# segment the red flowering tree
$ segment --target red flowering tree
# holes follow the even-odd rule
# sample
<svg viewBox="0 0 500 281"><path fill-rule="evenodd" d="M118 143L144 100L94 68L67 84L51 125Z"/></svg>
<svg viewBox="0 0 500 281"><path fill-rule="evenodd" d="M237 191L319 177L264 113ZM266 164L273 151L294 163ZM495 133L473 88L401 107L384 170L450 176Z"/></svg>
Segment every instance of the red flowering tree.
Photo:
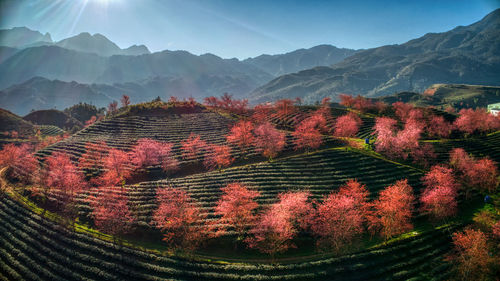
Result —
<svg viewBox="0 0 500 281"><path fill-rule="evenodd" d="M400 148L396 146L395 141L396 143L397 120L387 117L379 117L375 119L374 134L378 135L377 136L377 140L375 144L377 151L385 154L392 155L398 155Z"/></svg>
<svg viewBox="0 0 500 281"><path fill-rule="evenodd" d="M233 99L232 95L228 94L229 93L224 93L222 97L219 99L216 97L211 96L204 99L204 105L216 108L221 108L228 111L238 114L241 114L247 111L248 104L248 100L245 99L241 100Z"/></svg>
<svg viewBox="0 0 500 281"><path fill-rule="evenodd" d="M110 149L108 155L104 159L103 163L104 163L105 172L96 180L96 184L103 186L112 186L119 185L123 186L126 180L131 178L132 173L131 169L127 166L130 164L130 159L129 154L124 151L116 149Z"/></svg>
<svg viewBox="0 0 500 281"><path fill-rule="evenodd" d="M130 105L131 101L130 103L130 97L128 95L124 95L121 97L121 101L120 99L122 107L128 107L126 106Z"/></svg>
<svg viewBox="0 0 500 281"><path fill-rule="evenodd" d="M108 114L112 114L116 113L118 108L118 104L117 101L115 101L111 102L108 106L107 111Z"/></svg>
<svg viewBox="0 0 500 281"><path fill-rule="evenodd" d="M492 227L492 234L495 239L500 240L500 220L496 222Z"/></svg>
<svg viewBox="0 0 500 281"><path fill-rule="evenodd" d="M110 148L107 145L105 141L101 141L96 143L90 142L85 143L85 151L79 159L78 163L78 167L84 171L89 174L93 174L98 173L103 170L104 166L104 161Z"/></svg>
<svg viewBox="0 0 500 281"><path fill-rule="evenodd" d="M323 141L322 132L326 132L326 121L325 117L321 114L315 114L305 119L299 123L292 135L294 138L293 142L294 142L296 150L303 148L307 150L312 149L316 149L322 145Z"/></svg>
<svg viewBox="0 0 500 281"><path fill-rule="evenodd" d="M420 147L419 142L421 135L424 130L424 124L417 119L409 118L405 124L404 129L398 132L396 136L395 144L397 147L395 150L399 152L398 157L402 158L406 160L409 155Z"/></svg>
<svg viewBox="0 0 500 281"><path fill-rule="evenodd" d="M392 104L392 106L395 114L402 122L406 122L406 121L410 115L410 113L414 108L414 106L410 104L399 101Z"/></svg>
<svg viewBox="0 0 500 281"><path fill-rule="evenodd" d="M414 163L419 164L420 164L425 167L428 167L437 156L434 150L434 148L432 144L428 143L422 143L417 147L413 148L410 152L410 154L412 158Z"/></svg>
<svg viewBox="0 0 500 281"><path fill-rule="evenodd" d="M283 150L286 143L286 138L285 133L278 130L271 124L269 122L265 122L258 126L254 129L256 150L263 154L262 155L271 159L277 156L278 153Z"/></svg>
<svg viewBox="0 0 500 281"><path fill-rule="evenodd" d="M198 224L204 217L189 195L184 191L180 189L171 187L157 189L157 195L158 207L154 213L153 218L153 224L163 232L164 240L171 248L191 251L197 248L206 236L206 230Z"/></svg>
<svg viewBox="0 0 500 281"><path fill-rule="evenodd" d="M431 216L436 219L441 219L455 215L457 211L457 192L458 186L454 178L452 169L441 166L433 166L429 172L423 177L423 182L426 187L421 196L420 200L422 204L422 210L430 213Z"/></svg>
<svg viewBox="0 0 500 281"><path fill-rule="evenodd" d="M272 105L267 103L268 104L259 104L254 107L254 111L251 118L254 123L256 124L260 124L266 122L270 117L271 113L273 109Z"/></svg>
<svg viewBox="0 0 500 281"><path fill-rule="evenodd" d="M97 121L97 117L96 116L92 116L89 120L85 121L85 127L87 127L93 124Z"/></svg>
<svg viewBox="0 0 500 281"><path fill-rule="evenodd" d="M355 99L350 95L346 94L339 94L340 104L346 107L353 107L354 103L355 103Z"/></svg>
<svg viewBox="0 0 500 281"><path fill-rule="evenodd" d="M453 125L451 123L447 122L443 116L439 116L433 115L430 119L427 126L427 131L430 137L446 138L449 137L453 129Z"/></svg>
<svg viewBox="0 0 500 281"><path fill-rule="evenodd" d="M259 192L250 190L242 184L238 183L231 183L221 189L223 193L215 208L215 214L221 216L217 222L218 226L216 235L221 235L226 233L228 227L233 228L238 235L238 240L242 239L245 234L248 230L255 222L257 218L255 211L259 204L254 199L259 196Z"/></svg>
<svg viewBox="0 0 500 281"><path fill-rule="evenodd" d="M493 161L487 158L477 160L473 157L467 154L465 150L461 148L455 148L450 153L450 165L454 168L461 179L468 186L477 188L483 192L494 192L499 184L498 179L499 174L496 162Z"/></svg>
<svg viewBox="0 0 500 281"><path fill-rule="evenodd" d="M462 109L459 113L459 117L455 120L454 124L458 130L466 134L470 135L476 133L485 133L494 130L500 129L500 118L494 116L483 109L479 109L475 110L471 109Z"/></svg>
<svg viewBox="0 0 500 281"><path fill-rule="evenodd" d="M412 229L413 227L411 220L414 198L412 187L409 185L407 179L398 181L380 192L378 199L373 202L372 207L372 211L369 216L369 228L373 231L378 230L383 238L388 239L392 237L403 233Z"/></svg>
<svg viewBox="0 0 500 281"><path fill-rule="evenodd" d="M279 119L284 120L288 117L293 113L296 112L296 108L293 101L289 99L282 99L277 101L276 100L275 105L274 105Z"/></svg>
<svg viewBox="0 0 500 281"><path fill-rule="evenodd" d="M6 144L0 152L0 167L7 167L10 176L17 179L26 184L32 183L36 181L36 173L39 167L37 159L33 155L31 146L27 144L23 144L17 147L15 144Z"/></svg>
<svg viewBox="0 0 500 281"><path fill-rule="evenodd" d="M217 97L213 96L208 97L204 98L204 105L211 107L217 107L219 102ZM177 98L174 100L177 101Z"/></svg>
<svg viewBox="0 0 500 281"><path fill-rule="evenodd" d="M202 140L200 136L193 133L191 133L189 137L181 142L181 147L183 158L190 160L194 160L202 157L204 153L207 149L207 143L203 140Z"/></svg>
<svg viewBox="0 0 500 281"><path fill-rule="evenodd" d="M362 121L359 117L359 116L353 113L351 113L341 116L336 119L335 124L334 135L338 137L352 137L356 135L357 134L362 123Z"/></svg>
<svg viewBox="0 0 500 281"><path fill-rule="evenodd" d="M367 202L369 194L365 186L354 180L350 180L337 192L333 192L329 195L325 197L322 203L317 206L317 215L313 221L312 230L319 238L318 245L325 246L338 250L349 244L355 237L363 233L364 229L364 223L366 218Z"/></svg>
<svg viewBox="0 0 500 281"><path fill-rule="evenodd" d="M486 235L479 230L467 229L463 232L458 232L453 234L453 241L455 253L451 258L456 268L458 276L463 280L486 280L489 273L489 265L491 261L489 254Z"/></svg>
<svg viewBox="0 0 500 281"><path fill-rule="evenodd" d="M108 187L101 187L98 195L90 198L90 205L93 210L91 215L94 219L94 223L97 228L102 231L109 234L116 235L128 233L132 227L132 223L134 222L134 218L132 215L128 206L128 198L123 190L119 189L118 190Z"/></svg>
<svg viewBox="0 0 500 281"><path fill-rule="evenodd" d="M59 152L54 152L52 155L46 158L45 163L47 172L46 175L46 184L50 189L51 193L55 194L62 204L64 204L65 210L71 213L71 206L76 195L87 187L87 185L83 175L77 168L70 159L69 155Z"/></svg>
<svg viewBox="0 0 500 281"><path fill-rule="evenodd" d="M174 156L172 150L173 144L169 143L165 143L146 138L138 139L136 146L135 145L130 154L132 164L138 169L144 169L148 167L153 166L160 165L165 172L177 170L178 166L178 160Z"/></svg>
<svg viewBox="0 0 500 281"><path fill-rule="evenodd" d="M499 174L497 166L497 163L487 158L476 160L470 168L466 170L464 179L469 185L477 188L484 193L491 192L491 193L496 191L499 182L498 178Z"/></svg>
<svg viewBox="0 0 500 281"><path fill-rule="evenodd" d="M278 195L279 201L270 206L260 217L259 221L251 231L252 237L245 240L250 248L256 248L262 252L270 254L273 256L277 253L283 252L290 248L295 246L292 241L299 231L308 229L314 211L311 203L307 201L310 194L307 192L288 192Z"/></svg>
<svg viewBox="0 0 500 281"><path fill-rule="evenodd" d="M207 147L207 153L204 160L204 166L209 170L218 169L229 166L234 160L231 156L231 148L226 145L221 145L209 144Z"/></svg>
<svg viewBox="0 0 500 281"><path fill-rule="evenodd" d="M229 135L226 136L228 142L237 145L242 149L246 149L250 148L253 144L255 140L252 132L255 126L249 121L245 121L243 120L236 123L231 129Z"/></svg>

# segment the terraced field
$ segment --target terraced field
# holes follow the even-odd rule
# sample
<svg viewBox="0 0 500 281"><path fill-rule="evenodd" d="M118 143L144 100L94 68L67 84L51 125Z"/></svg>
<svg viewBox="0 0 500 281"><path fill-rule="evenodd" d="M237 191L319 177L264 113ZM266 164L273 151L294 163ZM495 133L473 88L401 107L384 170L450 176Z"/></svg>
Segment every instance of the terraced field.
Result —
<svg viewBox="0 0 500 281"><path fill-rule="evenodd" d="M467 140L452 140L444 142L434 142L435 149L438 156L438 160L444 162L448 160L449 156L449 152L454 148L462 148L477 157L488 157L500 164L500 132L496 132L482 137L475 137Z"/></svg>
<svg viewBox="0 0 500 281"><path fill-rule="evenodd" d="M227 144L226 137L236 120L214 112L202 112L186 114L171 114L163 116L127 116L111 118L94 124L80 131L72 136L42 150L37 152L38 157L43 158L54 152L63 152L69 154L75 162L85 151L85 145L89 142L97 143L103 140L110 147L130 151L138 139L149 138L164 142L169 142L174 144L173 150L175 157L179 160L181 167L198 161L201 159L185 159L181 157L181 141L187 139L191 133L196 134L209 143L221 145ZM236 159L247 159L266 160L252 148L242 150L236 146L232 145L232 157ZM285 132L287 137L284 151L293 151L293 138L289 132ZM335 145L335 141L325 136L325 142L327 146Z"/></svg>
<svg viewBox="0 0 500 281"><path fill-rule="evenodd" d="M172 186L186 190L200 205L211 219L214 206L221 194L220 188L232 182L240 182L246 184L249 188L258 190L261 194L257 200L262 205L273 203L278 193L293 190L309 190L314 198L318 199L336 189L350 179L357 179L368 186L372 197L376 197L379 191L398 180L407 178L412 186L417 192L421 188L420 179L423 175L420 171L356 152L348 151L342 148L332 148L308 154L288 157L271 162L264 162L193 175L179 178L166 179L158 181L144 182L126 187L131 205L137 206L136 213L141 224L149 224L152 211L157 208L155 195L158 187ZM82 195L79 206L83 215L89 212L88 203ZM95 195L95 189L90 193Z"/></svg>
<svg viewBox="0 0 500 281"><path fill-rule="evenodd" d="M326 258L305 262L279 265L263 264L233 264L191 260L165 256L125 247L98 239L86 234L76 233L58 224L39 216L8 197L2 196L0 200L0 279L5 280L146 280L399 280L403 279L422 280L442 280L449 277L449 265L443 262L442 256L449 248L449 229L434 230L386 245L357 253L333 258Z"/></svg>
<svg viewBox="0 0 500 281"><path fill-rule="evenodd" d="M310 106L300 106L295 108L299 109L298 110L284 117L277 114L270 115L269 121L277 126L286 130L293 130L297 124L304 120L313 111L318 109L318 107ZM370 136L373 131L373 127L375 123L375 118L368 117L364 116L360 116L363 123L356 137L365 138ZM349 113L351 111L341 108L336 108L334 107L330 109L331 116L327 117L327 125L330 135L333 134L334 126L336 118Z"/></svg>

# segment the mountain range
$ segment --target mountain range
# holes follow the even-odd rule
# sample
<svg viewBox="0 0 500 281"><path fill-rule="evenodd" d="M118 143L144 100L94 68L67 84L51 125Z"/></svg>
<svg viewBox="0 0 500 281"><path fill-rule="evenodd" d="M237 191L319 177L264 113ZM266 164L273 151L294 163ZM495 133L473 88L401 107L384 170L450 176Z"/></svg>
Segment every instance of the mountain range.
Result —
<svg viewBox="0 0 500 281"><path fill-rule="evenodd" d="M90 102L99 107L119 98L123 94L129 95L133 102L142 102L159 96L165 99L171 96L202 98L229 92L240 98L249 98L252 103L299 97L306 103L311 103L330 96L335 101L339 93L359 94L374 97L405 91L421 92L431 85L438 83L477 84L500 85L500 8L472 25L459 27L444 33L431 33L399 45L390 45L364 50L341 49L330 45L321 45L306 49L300 49L285 54L263 55L243 60L221 58L212 54L195 55L185 51L164 51L151 53L144 45L122 49L103 35L84 33L56 42L52 41L50 34L44 34L24 28L16 28L0 31L0 90L0 106L19 114L25 114L32 109L63 108L76 102Z"/></svg>
<svg viewBox="0 0 500 281"><path fill-rule="evenodd" d="M193 97L199 99L228 92L241 99L254 89L281 74L286 74L318 65L326 65L340 61L357 51L327 45L322 45L307 49L301 49L289 53L276 55L265 55L241 61L237 59L223 59L212 54L195 55L185 51L164 51L152 53L144 46L133 46L123 50L103 35L84 33L56 42L49 40L39 41L41 33L24 28L15 28L10 30L10 38L23 37L11 35L16 32L39 34L33 40L21 42L13 40L0 47L0 90L0 105L22 115L32 110L55 108L61 109L73 102L90 102L98 106L106 106L111 100L117 100L124 94L129 95L133 102L142 102L159 96L165 98L174 95L182 98Z"/></svg>
<svg viewBox="0 0 500 281"><path fill-rule="evenodd" d="M500 8L486 16L480 21L468 26L459 26L447 32L439 33L430 33L400 45L389 45L360 51L338 63L327 67L317 67L295 73L281 76L258 88L249 95L252 102L260 102L286 98L301 97L304 102L308 103L320 100L325 97L330 97L336 101L339 93L359 94L371 97L386 95L401 91L422 91L431 85L437 83L456 83L494 85L500 85Z"/></svg>

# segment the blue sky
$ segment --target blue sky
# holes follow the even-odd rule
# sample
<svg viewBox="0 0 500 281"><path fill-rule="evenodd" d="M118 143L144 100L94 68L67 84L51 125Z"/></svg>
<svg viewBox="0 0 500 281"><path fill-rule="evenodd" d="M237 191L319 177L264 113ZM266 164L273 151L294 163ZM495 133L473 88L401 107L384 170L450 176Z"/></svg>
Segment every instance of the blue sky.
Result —
<svg viewBox="0 0 500 281"><path fill-rule="evenodd" d="M212 53L225 58L237 57L241 59L258 55L282 53L301 48L307 48L320 44L328 44L348 48L369 48L389 44L399 44L431 32L443 32L460 25L467 25L479 20L490 12L500 7L500 0L439 0L399 1L377 0L352 1L238 0L29 0L0 0L0 28L24 26L43 32L49 32L54 40L60 40L82 32L101 33L123 48L135 44L145 44L151 51L170 50L186 50L195 54Z"/></svg>

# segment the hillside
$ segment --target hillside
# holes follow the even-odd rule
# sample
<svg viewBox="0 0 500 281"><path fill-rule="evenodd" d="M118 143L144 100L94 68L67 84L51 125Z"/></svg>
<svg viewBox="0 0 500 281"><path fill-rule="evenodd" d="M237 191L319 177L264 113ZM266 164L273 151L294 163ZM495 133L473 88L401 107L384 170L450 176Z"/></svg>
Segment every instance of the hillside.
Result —
<svg viewBox="0 0 500 281"><path fill-rule="evenodd" d="M51 80L40 77L35 77L0 91L0 106L22 116L33 110L52 109L63 109L78 103L88 103L100 107L106 107L112 101L119 101L122 95L128 95L134 103L150 101L158 97L167 100L171 96L176 96L181 99L195 98L200 101L206 96L217 96L224 92L234 93L250 91L252 87L239 79L228 76L219 76L207 74L196 78L186 77L156 77L134 82L116 83L111 85L103 84L87 84L57 80Z"/></svg>
<svg viewBox="0 0 500 281"><path fill-rule="evenodd" d="M16 115L9 111L0 108L0 132L7 132L16 131L22 135L29 135L34 133L34 127L31 123L24 120L20 117Z"/></svg>
<svg viewBox="0 0 500 281"><path fill-rule="evenodd" d="M23 117L23 119L37 125L50 125L55 126L68 131L73 130L78 130L83 128L83 124L79 121L69 116L64 112L52 109L53 110L42 110L34 111Z"/></svg>
<svg viewBox="0 0 500 281"><path fill-rule="evenodd" d="M84 32L72 37L60 41L54 44L67 49L83 52L92 53L102 56L123 55L134 55L134 56L146 54L150 54L150 52L145 45L139 45L141 46L134 45L126 49L122 49L103 35L99 34L90 35L89 33Z"/></svg>
<svg viewBox="0 0 500 281"><path fill-rule="evenodd" d="M304 102L310 103L328 96L336 100L339 93L360 94L365 96L374 97L404 91L422 92L432 84L441 83L454 83L488 85L500 85L500 38L500 8L486 16L480 21L468 26L460 26L445 33L430 33L400 45L389 45L361 51L330 67L318 67L296 73L281 76L258 88L251 95L251 101L260 102L285 98L301 97Z"/></svg>
<svg viewBox="0 0 500 281"><path fill-rule="evenodd" d="M392 95L375 98L390 104L400 101L424 107L429 106L434 106L443 109L448 107L452 107L459 111L462 108L486 108L488 104L496 103L500 102L500 87L475 85L451 84L433 84L423 93L403 92Z"/></svg>
<svg viewBox="0 0 500 281"><path fill-rule="evenodd" d="M254 65L274 76L278 76L299 71L318 66L328 66L339 62L359 51L357 50L343 48L339 48L329 45L319 45L308 49L300 49L288 53L275 55L262 55L244 60L243 62Z"/></svg>
<svg viewBox="0 0 500 281"><path fill-rule="evenodd" d="M56 108L61 110L71 106L80 102L92 103L101 107L106 106L114 99L119 101L119 97L128 92L121 92L111 97L102 92L95 89L88 85L71 82L65 82L58 80L50 80L39 77L35 77L21 84L15 85L0 91L0 104L2 107L12 111L20 115L25 115L33 110L50 109Z"/></svg>
<svg viewBox="0 0 500 281"><path fill-rule="evenodd" d="M25 27L15 27L10 29L0 29L0 46L4 46L16 48L19 47L23 47L39 43L53 43L52 39L49 33L43 34L38 31L35 31Z"/></svg>
<svg viewBox="0 0 500 281"><path fill-rule="evenodd" d="M23 82L37 76L46 78L51 80L74 81L81 83L102 83L106 84L121 83L139 83L144 80L165 79L174 81L170 83L177 87L164 88L161 97L168 89L172 92L187 85L202 95L207 96L225 89L232 90L235 95L241 95L253 88L270 80L273 77L254 66L245 64L235 59L225 59L209 54L197 56L184 51L166 51L137 56L121 56L102 57L94 54L74 51L54 46L42 46L21 50L9 58L0 65L0 88L4 88L14 84ZM187 86L185 92L191 90Z"/></svg>

